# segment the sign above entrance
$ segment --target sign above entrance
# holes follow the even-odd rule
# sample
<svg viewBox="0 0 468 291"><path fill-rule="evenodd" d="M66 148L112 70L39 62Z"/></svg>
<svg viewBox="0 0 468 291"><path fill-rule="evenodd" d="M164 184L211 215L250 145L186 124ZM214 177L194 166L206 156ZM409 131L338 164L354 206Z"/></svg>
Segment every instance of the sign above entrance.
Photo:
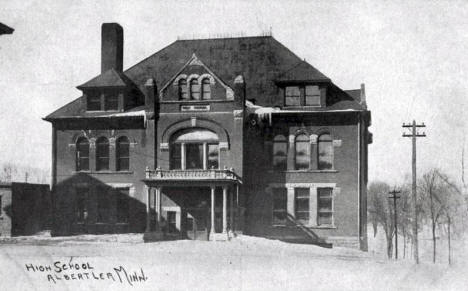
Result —
<svg viewBox="0 0 468 291"><path fill-rule="evenodd" d="M199 105L181 105L180 110L180 111L185 112L203 111L210 111L210 105L203 105L197 104Z"/></svg>

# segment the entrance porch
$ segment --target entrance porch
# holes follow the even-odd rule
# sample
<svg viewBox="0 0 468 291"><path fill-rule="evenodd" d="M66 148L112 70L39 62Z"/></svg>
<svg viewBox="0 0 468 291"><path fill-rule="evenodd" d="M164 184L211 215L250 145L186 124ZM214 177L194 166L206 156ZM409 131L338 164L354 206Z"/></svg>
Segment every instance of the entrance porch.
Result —
<svg viewBox="0 0 468 291"><path fill-rule="evenodd" d="M146 205L146 222L145 241L154 241L175 238L185 238L201 240L228 240L234 236L239 219L239 190L240 178L231 170L158 170L152 171L147 170L145 180L147 194ZM179 209L176 214L172 211L166 211L164 216L164 209L166 203L171 203L173 208Z"/></svg>

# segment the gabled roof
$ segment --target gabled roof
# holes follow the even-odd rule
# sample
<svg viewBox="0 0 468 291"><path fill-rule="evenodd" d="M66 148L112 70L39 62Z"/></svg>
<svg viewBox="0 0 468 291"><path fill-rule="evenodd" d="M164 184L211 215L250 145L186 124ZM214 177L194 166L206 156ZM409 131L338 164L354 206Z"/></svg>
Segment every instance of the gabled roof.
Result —
<svg viewBox="0 0 468 291"><path fill-rule="evenodd" d="M225 84L225 82L216 75L218 74L214 72L204 64L204 62L197 57L195 53L194 53L190 59L177 71L175 75L170 78L166 84L163 84L162 88L160 88L160 94L169 86L175 81L182 76L186 78L188 77L184 74L180 75L185 69L191 65L197 65L203 67L203 68L206 72L210 74L210 76L222 85L225 89L233 91Z"/></svg>
<svg viewBox="0 0 468 291"><path fill-rule="evenodd" d="M96 77L77 87L79 89L92 88L115 87L128 87L133 86L133 82L122 72L119 72L114 69L109 69L109 70Z"/></svg>
<svg viewBox="0 0 468 291"><path fill-rule="evenodd" d="M6 25L2 23L0 23L0 35L5 34L12 34L14 30L13 28L9 27Z"/></svg>

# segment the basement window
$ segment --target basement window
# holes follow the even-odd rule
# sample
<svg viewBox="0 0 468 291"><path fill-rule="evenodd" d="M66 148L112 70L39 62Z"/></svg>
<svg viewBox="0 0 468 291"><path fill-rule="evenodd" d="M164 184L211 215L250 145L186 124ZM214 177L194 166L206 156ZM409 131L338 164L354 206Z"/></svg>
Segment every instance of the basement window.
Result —
<svg viewBox="0 0 468 291"><path fill-rule="evenodd" d="M287 189L285 188L274 188L273 191L273 208L272 212L273 212L272 224L278 226L282 226L286 225L287 217Z"/></svg>
<svg viewBox="0 0 468 291"><path fill-rule="evenodd" d="M168 230L170 233L174 233L177 232L176 217L177 213L174 211L167 211L167 222Z"/></svg>
<svg viewBox="0 0 468 291"><path fill-rule="evenodd" d="M119 188L121 189L117 189L117 204L116 202L117 222L120 223L128 223L129 221L130 213L129 202L130 204L129 188Z"/></svg>

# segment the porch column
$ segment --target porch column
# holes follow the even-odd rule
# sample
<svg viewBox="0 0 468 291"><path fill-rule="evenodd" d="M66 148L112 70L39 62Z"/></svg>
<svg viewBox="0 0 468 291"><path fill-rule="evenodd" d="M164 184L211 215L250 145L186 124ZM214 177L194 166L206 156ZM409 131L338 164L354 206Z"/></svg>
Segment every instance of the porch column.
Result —
<svg viewBox="0 0 468 291"><path fill-rule="evenodd" d="M223 225L222 232L225 233L227 232L227 190L228 190L227 186L223 186Z"/></svg>
<svg viewBox="0 0 468 291"><path fill-rule="evenodd" d="M146 232L150 232L151 228L150 224L151 220L150 205L150 201L151 187L149 187L145 185L145 189L147 194L146 213Z"/></svg>
<svg viewBox="0 0 468 291"><path fill-rule="evenodd" d="M156 223L156 230L160 230L161 218L161 208L162 210L161 201L161 187L156 187L155 190L155 199Z"/></svg>
<svg viewBox="0 0 468 291"><path fill-rule="evenodd" d="M214 234L215 232L215 186L211 186L211 219L210 234Z"/></svg>
<svg viewBox="0 0 468 291"><path fill-rule="evenodd" d="M230 219L229 228L232 233L234 230L234 213L233 200L234 192L232 188L231 189L230 193L229 191L230 203L230 212L229 210L230 215Z"/></svg>

